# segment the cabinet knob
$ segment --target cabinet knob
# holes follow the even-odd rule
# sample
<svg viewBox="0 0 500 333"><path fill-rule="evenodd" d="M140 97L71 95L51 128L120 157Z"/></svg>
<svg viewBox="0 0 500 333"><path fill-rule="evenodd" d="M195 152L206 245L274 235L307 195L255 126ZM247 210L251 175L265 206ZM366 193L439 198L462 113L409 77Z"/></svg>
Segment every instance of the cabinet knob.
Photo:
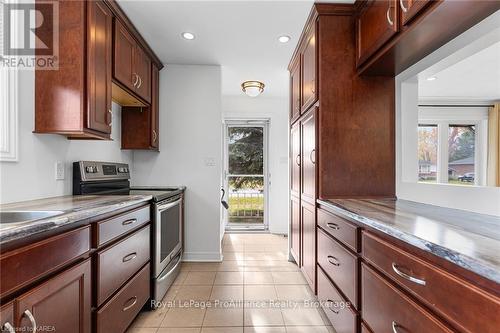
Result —
<svg viewBox="0 0 500 333"><path fill-rule="evenodd" d="M394 25L394 22L391 20L390 15L391 8L390 6L387 10L386 15L388 23L392 26Z"/></svg>
<svg viewBox="0 0 500 333"><path fill-rule="evenodd" d="M143 82L141 77L139 76L138 75L139 82L137 86L137 90L138 89L142 86L142 82Z"/></svg>
<svg viewBox="0 0 500 333"><path fill-rule="evenodd" d="M25 310L23 314L23 316L26 316L29 320L32 326L32 331L30 332L36 333L37 331L37 326L36 321L33 315L29 310Z"/></svg>
<svg viewBox="0 0 500 333"><path fill-rule="evenodd" d="M151 131L153 132L153 142L156 142L157 140L157 134L155 130Z"/></svg>
<svg viewBox="0 0 500 333"><path fill-rule="evenodd" d="M311 150L310 154L309 158L310 156L310 160L312 164L315 164L316 160L315 162L315 155L316 157L315 150L314 148L313 150Z"/></svg>
<svg viewBox="0 0 500 333"><path fill-rule="evenodd" d="M13 326L8 322L6 322L2 327L2 332L7 331L5 332L11 333L15 333L15 330Z"/></svg>
<svg viewBox="0 0 500 333"><path fill-rule="evenodd" d="M133 79L134 77L133 81L134 79L133 83L133 86L136 87L139 81L139 76L135 73L133 73Z"/></svg>
<svg viewBox="0 0 500 333"><path fill-rule="evenodd" d="M406 13L408 10L409 9L405 7L404 4L403 0L401 0L399 1L400 5L400 6L403 12Z"/></svg>

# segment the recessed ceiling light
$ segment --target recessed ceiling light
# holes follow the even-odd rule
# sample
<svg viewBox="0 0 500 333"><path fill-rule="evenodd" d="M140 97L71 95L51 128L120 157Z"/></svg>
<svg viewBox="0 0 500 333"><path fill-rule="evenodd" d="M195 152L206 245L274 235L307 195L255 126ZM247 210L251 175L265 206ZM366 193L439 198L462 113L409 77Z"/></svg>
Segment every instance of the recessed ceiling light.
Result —
<svg viewBox="0 0 500 333"><path fill-rule="evenodd" d="M289 36L285 35L281 36L278 38L279 42L284 43L285 43L289 42L291 38Z"/></svg>
<svg viewBox="0 0 500 333"><path fill-rule="evenodd" d="M187 40L191 40L195 39L195 35L192 33L188 32L184 32L181 34L183 38Z"/></svg>
<svg viewBox="0 0 500 333"><path fill-rule="evenodd" d="M428 81L433 81L437 79L435 76L430 76L432 77L428 77L427 80Z"/></svg>

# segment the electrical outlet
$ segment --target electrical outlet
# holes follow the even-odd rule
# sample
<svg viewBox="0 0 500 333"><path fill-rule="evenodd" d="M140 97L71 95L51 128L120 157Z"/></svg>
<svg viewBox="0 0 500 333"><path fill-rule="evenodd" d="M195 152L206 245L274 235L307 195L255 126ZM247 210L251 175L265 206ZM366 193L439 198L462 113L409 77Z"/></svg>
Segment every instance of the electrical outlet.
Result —
<svg viewBox="0 0 500 333"><path fill-rule="evenodd" d="M65 176L64 162L60 161L57 161L55 165L55 179L58 180L64 180Z"/></svg>

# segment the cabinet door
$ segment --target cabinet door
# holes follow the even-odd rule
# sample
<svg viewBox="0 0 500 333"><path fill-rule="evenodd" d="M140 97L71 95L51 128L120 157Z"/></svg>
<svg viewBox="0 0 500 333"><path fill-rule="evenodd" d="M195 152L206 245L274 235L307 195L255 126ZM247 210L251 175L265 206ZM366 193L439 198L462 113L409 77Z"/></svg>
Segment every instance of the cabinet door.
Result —
<svg viewBox="0 0 500 333"><path fill-rule="evenodd" d="M408 24L410 20L411 20L427 5L432 1L428 0L400 0L399 3L401 11L401 20L402 25L404 25Z"/></svg>
<svg viewBox="0 0 500 333"><path fill-rule="evenodd" d="M1 332L12 333L16 332L13 319L13 311L14 311L12 302L11 302L1 306L0 311L0 330Z"/></svg>
<svg viewBox="0 0 500 333"><path fill-rule="evenodd" d="M157 66L153 64L152 69L152 84L151 109L151 147L158 149L159 147L159 70Z"/></svg>
<svg viewBox="0 0 500 333"><path fill-rule="evenodd" d="M300 253L301 255L300 247L300 243L301 239L300 235L301 233L300 218L300 199L291 195L291 210L290 215L291 223L291 235L290 240L291 248L291 252L296 262L299 267L301 266L301 260Z"/></svg>
<svg viewBox="0 0 500 333"><path fill-rule="evenodd" d="M112 55L112 15L106 4L101 1L89 1L87 14L88 16L88 32L87 36L88 42L87 54L88 106L87 118L88 122L88 128L105 133L111 133L111 77Z"/></svg>
<svg viewBox="0 0 500 333"><path fill-rule="evenodd" d="M134 72L138 75L138 80L135 91L142 98L147 102L151 102L151 61L147 54L143 50L137 43L134 52Z"/></svg>
<svg viewBox="0 0 500 333"><path fill-rule="evenodd" d="M316 198L316 108L310 111L301 122L302 146L301 150L302 154L301 159L301 179L302 183L301 190L301 200L307 201L311 204L315 204Z"/></svg>
<svg viewBox="0 0 500 333"><path fill-rule="evenodd" d="M379 0L375 1L371 0L365 5L357 19L357 64L359 65L365 61L395 35L398 31L398 7L397 0Z"/></svg>
<svg viewBox="0 0 500 333"><path fill-rule="evenodd" d="M301 268L308 283L313 291L316 292L315 288L316 282L316 217L315 206L302 201L301 202L301 211L302 233L302 266Z"/></svg>
<svg viewBox="0 0 500 333"><path fill-rule="evenodd" d="M90 258L82 263L59 274L17 298L15 302L16 323L20 331L30 331L33 326L50 328L50 331L59 332L90 333L91 325L91 269Z"/></svg>
<svg viewBox="0 0 500 333"><path fill-rule="evenodd" d="M314 23L311 27L306 40L306 44L303 53L303 62L302 66L303 70L302 75L302 112L305 112L311 105L315 103L317 99L316 78L316 31Z"/></svg>
<svg viewBox="0 0 500 333"><path fill-rule="evenodd" d="M290 74L291 99L290 104L291 109L290 112L290 118L292 123L299 118L300 114L301 103L300 96L300 66L301 62L300 58L302 57L298 53L295 63L292 68Z"/></svg>
<svg viewBox="0 0 500 333"><path fill-rule="evenodd" d="M301 153L300 126L298 122L291 127L290 141L291 143L290 151L291 167L291 194L299 198L301 192L300 187L300 181L301 171L300 167L301 159Z"/></svg>
<svg viewBox="0 0 500 333"><path fill-rule="evenodd" d="M135 91L135 87L138 82L138 76L134 75L133 68L134 54L136 42L124 26L120 23L119 19L115 19L114 42L114 59L113 75L116 80L132 91Z"/></svg>

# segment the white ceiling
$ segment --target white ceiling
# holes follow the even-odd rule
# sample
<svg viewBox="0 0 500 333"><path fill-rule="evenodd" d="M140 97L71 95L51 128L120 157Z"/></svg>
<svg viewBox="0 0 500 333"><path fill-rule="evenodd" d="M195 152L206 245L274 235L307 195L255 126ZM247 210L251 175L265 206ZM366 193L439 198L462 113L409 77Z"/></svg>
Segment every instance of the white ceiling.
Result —
<svg viewBox="0 0 500 333"><path fill-rule="evenodd" d="M313 0L296 1L143 1L119 0L119 4L146 40L165 64L185 64L222 65L222 95L241 95L240 83L246 80L260 80L266 84L265 96L287 96L289 87L287 69L288 64L312 5ZM197 37L190 41L182 39L181 32L193 32ZM286 44L280 44L277 39L280 35L288 35L292 39Z"/></svg>
<svg viewBox="0 0 500 333"><path fill-rule="evenodd" d="M466 101L489 101L500 100L500 41L462 60L433 73L424 70L425 75L419 75L419 96L420 100L445 100L449 101L453 100ZM430 76L434 76L437 79L431 82L426 79Z"/></svg>

